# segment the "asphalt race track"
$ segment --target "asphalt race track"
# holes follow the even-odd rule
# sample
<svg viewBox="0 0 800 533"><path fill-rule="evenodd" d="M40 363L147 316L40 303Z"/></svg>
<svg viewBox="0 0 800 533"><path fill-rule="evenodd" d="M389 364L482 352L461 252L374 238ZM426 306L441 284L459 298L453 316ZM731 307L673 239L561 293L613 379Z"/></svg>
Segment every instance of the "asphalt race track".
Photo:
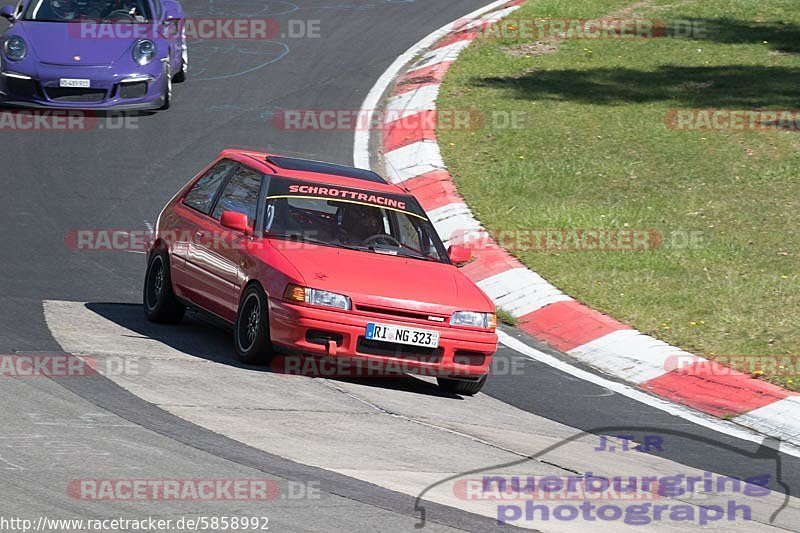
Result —
<svg viewBox="0 0 800 533"><path fill-rule="evenodd" d="M188 16L264 17L321 21L321 37L259 42L202 42L190 44L191 68L188 82L176 85L172 110L137 117L138 128L109 131L2 131L0 276L0 353L65 351L138 362L139 374L96 375L86 379L3 379L0 383L0 497L3 516L67 518L117 517L268 516L271 531L411 531L419 519L416 497L425 487L426 530L496 530L491 512L463 505L436 485L451 474L476 469L543 475L593 471L713 472L740 477L776 471L771 488L800 495L800 459L685 420L501 348L497 361L518 371L492 377L482 395L465 399L444 395L427 379L335 380L288 376L237 364L230 336L192 316L175 327L147 325L140 309L144 254L72 251L63 243L66 233L79 229L144 230L175 191L225 147L248 148L351 164L353 131L281 131L270 122L273 113L285 109L355 110L389 64L415 42L437 28L487 3L483 0L414 1L400 0L261 2L238 0L184 1ZM280 498L271 502L95 502L72 497L67 488L72 479L278 479L282 495L301 485L319 488L319 497ZM754 505L754 523L735 525L752 532L771 528L800 531L800 506L776 493ZM668 444L660 452L592 453L597 439L568 440L584 431L606 435L667 436ZM575 531L576 523L545 523L543 530ZM616 523L598 524L597 530L617 531ZM661 530L681 530L676 524L657 524ZM728 530L724 522L710 529Z"/></svg>

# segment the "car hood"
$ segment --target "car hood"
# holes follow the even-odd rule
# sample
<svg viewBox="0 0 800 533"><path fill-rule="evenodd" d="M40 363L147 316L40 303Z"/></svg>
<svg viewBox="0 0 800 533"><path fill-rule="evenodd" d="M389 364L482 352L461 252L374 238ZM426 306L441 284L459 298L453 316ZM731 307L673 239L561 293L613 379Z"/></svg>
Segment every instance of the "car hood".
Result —
<svg viewBox="0 0 800 533"><path fill-rule="evenodd" d="M492 302L479 288L453 265L435 262L323 246L303 245L302 248L279 250L302 275L307 286L347 295L358 305L375 305L436 314L448 314L458 310L489 312L495 310Z"/></svg>
<svg viewBox="0 0 800 533"><path fill-rule="evenodd" d="M23 21L18 24L20 34L24 37L37 58L43 62L62 65L81 66L111 65L125 55L129 54L135 39L107 38L91 38L81 37L81 23L60 23ZM93 28L102 28L98 24ZM74 58L80 57L79 61Z"/></svg>

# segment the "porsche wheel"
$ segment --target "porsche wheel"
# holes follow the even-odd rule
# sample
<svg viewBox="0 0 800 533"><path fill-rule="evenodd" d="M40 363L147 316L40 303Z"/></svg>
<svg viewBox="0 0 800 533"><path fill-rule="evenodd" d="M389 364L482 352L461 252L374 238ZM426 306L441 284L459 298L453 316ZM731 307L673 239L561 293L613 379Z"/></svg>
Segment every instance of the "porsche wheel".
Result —
<svg viewBox="0 0 800 533"><path fill-rule="evenodd" d="M185 82L187 78L187 74L189 67L188 47L186 41L185 27L182 34L181 57L181 65L179 70L173 77L173 81L177 83Z"/></svg>
<svg viewBox="0 0 800 533"><path fill-rule="evenodd" d="M171 107L171 103L173 90L173 83L171 74L171 70L168 64L165 67L166 70L165 75L165 84L164 93L162 99L162 103L161 110L167 110Z"/></svg>

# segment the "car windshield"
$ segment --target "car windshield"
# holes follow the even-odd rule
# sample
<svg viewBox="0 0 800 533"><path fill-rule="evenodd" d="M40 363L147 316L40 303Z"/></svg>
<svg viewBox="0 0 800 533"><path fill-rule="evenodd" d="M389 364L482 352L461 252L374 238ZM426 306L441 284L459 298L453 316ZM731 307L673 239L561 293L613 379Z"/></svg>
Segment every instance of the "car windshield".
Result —
<svg viewBox="0 0 800 533"><path fill-rule="evenodd" d="M354 249L366 252L442 262L448 262L446 251L434 228L417 202L410 196L363 191L342 187L273 178L266 201L264 230L272 237L336 247Z"/></svg>
<svg viewBox="0 0 800 533"><path fill-rule="evenodd" d="M147 22L151 20L151 12L149 4L146 0L35 0L30 3L25 11L23 19L28 21L51 22L66 22L107 21L117 23L136 23Z"/></svg>

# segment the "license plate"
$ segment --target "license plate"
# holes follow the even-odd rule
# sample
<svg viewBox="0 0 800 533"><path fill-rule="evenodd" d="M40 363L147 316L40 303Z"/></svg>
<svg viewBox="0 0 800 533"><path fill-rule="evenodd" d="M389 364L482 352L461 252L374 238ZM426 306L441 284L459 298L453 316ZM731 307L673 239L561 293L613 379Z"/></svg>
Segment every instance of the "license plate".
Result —
<svg viewBox="0 0 800 533"><path fill-rule="evenodd" d="M92 82L88 79L78 79L60 78L60 88L90 88Z"/></svg>
<svg viewBox="0 0 800 533"><path fill-rule="evenodd" d="M390 325L371 323L367 325L366 334L367 339L385 342L432 348L437 348L439 345L439 332L412 328L401 327Z"/></svg>

